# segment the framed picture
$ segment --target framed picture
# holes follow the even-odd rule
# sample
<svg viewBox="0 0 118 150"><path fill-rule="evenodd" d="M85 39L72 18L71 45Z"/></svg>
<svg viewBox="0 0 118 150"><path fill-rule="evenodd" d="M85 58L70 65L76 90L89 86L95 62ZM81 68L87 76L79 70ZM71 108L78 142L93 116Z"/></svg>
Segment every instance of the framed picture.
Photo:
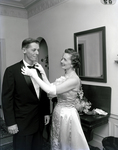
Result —
<svg viewBox="0 0 118 150"><path fill-rule="evenodd" d="M82 31L80 32L74 33L74 46L75 50L79 53L80 57L81 64L77 71L78 74L82 81L83 80L90 81L101 82L105 82L107 81L106 72L106 52L105 27L98 27L100 28L96 28L89 30Z"/></svg>

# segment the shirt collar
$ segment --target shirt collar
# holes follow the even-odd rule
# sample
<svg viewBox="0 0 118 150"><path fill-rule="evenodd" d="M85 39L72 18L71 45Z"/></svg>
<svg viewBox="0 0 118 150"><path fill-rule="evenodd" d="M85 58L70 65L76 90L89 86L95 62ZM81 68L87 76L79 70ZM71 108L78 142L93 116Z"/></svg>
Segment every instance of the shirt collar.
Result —
<svg viewBox="0 0 118 150"><path fill-rule="evenodd" d="M28 64L23 58L23 62L26 67L29 66L34 66L29 64Z"/></svg>

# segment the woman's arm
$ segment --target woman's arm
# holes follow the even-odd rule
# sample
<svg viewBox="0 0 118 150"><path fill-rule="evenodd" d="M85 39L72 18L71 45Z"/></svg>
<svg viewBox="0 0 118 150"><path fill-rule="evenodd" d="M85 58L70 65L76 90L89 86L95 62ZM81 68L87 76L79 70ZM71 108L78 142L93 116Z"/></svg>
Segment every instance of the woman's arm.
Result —
<svg viewBox="0 0 118 150"><path fill-rule="evenodd" d="M56 87L53 85L49 83L48 84L46 83L42 80L40 78L37 73L36 69L30 69L27 67L23 67L22 69L21 67L21 72L23 75L27 75L31 77L31 78L35 78L34 79L45 92L49 94L56 95Z"/></svg>
<svg viewBox="0 0 118 150"><path fill-rule="evenodd" d="M46 93L54 95L63 93L68 91L74 88L79 84L80 80L79 81L78 77L70 78L66 80L66 81L59 85L56 85L56 86L52 84L48 84L41 80L38 76L35 69L24 68L20 69L22 70L22 74L31 76L31 77L35 79L36 81L40 86Z"/></svg>
<svg viewBox="0 0 118 150"><path fill-rule="evenodd" d="M73 77L68 79L67 80L60 84L56 86L56 93L59 94L66 92L76 87L77 85L78 87L79 82L80 82L78 78L77 77Z"/></svg>
<svg viewBox="0 0 118 150"><path fill-rule="evenodd" d="M36 69L38 69L42 76L43 81L48 84L50 85L50 83L45 72L45 71L42 66L38 63L36 63L35 66Z"/></svg>
<svg viewBox="0 0 118 150"><path fill-rule="evenodd" d="M35 73L31 75L31 78L34 78L35 80L44 91L49 94L56 95L56 89L55 85L53 85L49 83L48 84L41 80L37 74Z"/></svg>
<svg viewBox="0 0 118 150"><path fill-rule="evenodd" d="M74 88L76 87L74 86L77 86L79 82L78 78L71 78L66 80L66 81L59 85L47 84L40 79L37 75L34 75L32 76L41 87L43 90L49 94L50 94L54 95L63 93L68 91Z"/></svg>

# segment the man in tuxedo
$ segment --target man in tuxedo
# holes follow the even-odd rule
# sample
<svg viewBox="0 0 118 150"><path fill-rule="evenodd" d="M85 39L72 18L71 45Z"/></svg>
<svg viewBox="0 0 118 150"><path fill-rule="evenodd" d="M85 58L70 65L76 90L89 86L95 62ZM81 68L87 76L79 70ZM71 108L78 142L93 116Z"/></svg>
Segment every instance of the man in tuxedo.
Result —
<svg viewBox="0 0 118 150"><path fill-rule="evenodd" d="M5 70L3 81L2 92L2 103L5 121L8 128L8 132L12 134L13 134L13 146L14 150L41 150L42 148L42 138L41 134L42 130L42 120L47 124L49 123L50 105L49 99L48 98L45 92L41 90L39 86L33 79L28 76L24 76L21 72L21 69L23 66L28 67L35 67L34 63L35 64L37 60L37 57L39 53L39 41L35 39L30 38L26 38L22 43L22 49L24 57L23 60L9 67ZM41 75L39 72L39 76L41 77Z"/></svg>

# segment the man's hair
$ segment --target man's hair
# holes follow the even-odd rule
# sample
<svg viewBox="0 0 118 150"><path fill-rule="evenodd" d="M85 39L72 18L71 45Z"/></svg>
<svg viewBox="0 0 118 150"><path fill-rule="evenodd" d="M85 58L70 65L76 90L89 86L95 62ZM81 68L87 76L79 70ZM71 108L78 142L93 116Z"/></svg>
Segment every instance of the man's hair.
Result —
<svg viewBox="0 0 118 150"><path fill-rule="evenodd" d="M22 44L22 48L28 48L31 43L35 43L40 44L40 43L38 39L28 38L24 40L23 40Z"/></svg>

